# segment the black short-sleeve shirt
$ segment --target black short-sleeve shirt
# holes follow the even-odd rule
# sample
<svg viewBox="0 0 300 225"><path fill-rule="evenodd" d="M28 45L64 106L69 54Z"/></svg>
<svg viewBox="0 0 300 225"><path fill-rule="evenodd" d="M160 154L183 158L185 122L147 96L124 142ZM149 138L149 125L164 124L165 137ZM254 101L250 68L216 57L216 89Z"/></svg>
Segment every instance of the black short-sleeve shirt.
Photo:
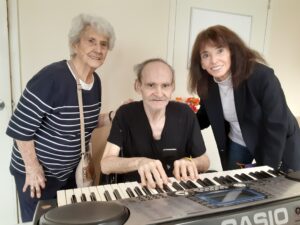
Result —
<svg viewBox="0 0 300 225"><path fill-rule="evenodd" d="M167 106L166 111L166 118L165 123L160 140L155 140L153 137L151 128L143 106L143 101L133 102L122 106L117 110L116 115L113 121L108 141L120 147L122 157L146 157L154 159L158 159L161 161L168 176L172 176L173 166L173 162L178 159L191 156L196 157L200 156L206 151L204 143L196 116L189 106L182 103L170 101ZM122 176L122 181L141 181L137 172L133 172L123 175Z"/></svg>

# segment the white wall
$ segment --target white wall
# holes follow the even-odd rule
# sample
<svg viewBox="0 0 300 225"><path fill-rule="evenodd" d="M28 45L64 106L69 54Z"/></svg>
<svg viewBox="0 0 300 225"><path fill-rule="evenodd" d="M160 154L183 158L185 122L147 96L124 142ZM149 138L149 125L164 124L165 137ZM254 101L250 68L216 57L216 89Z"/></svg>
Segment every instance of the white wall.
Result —
<svg viewBox="0 0 300 225"><path fill-rule="evenodd" d="M272 0L271 3L270 26L267 34L266 51L266 58L270 66L274 68L276 74L280 80L286 96L287 102L295 116L300 116L300 106L299 101L300 97L299 93L300 75L300 24L299 26L300 18L300 0Z"/></svg>
<svg viewBox="0 0 300 225"><path fill-rule="evenodd" d="M99 70L103 85L103 107L104 111L115 108L125 100L135 95L133 90L134 74L132 69L135 64L150 57L159 57L166 58L167 49L169 8L170 0L128 0L124 1L118 0L91 0L87 1L55 0L48 1L32 0L25 1L19 1L19 16L20 38L22 82L23 89L27 81L42 67L54 61L69 58L69 53L67 35L69 30L71 19L79 13L89 13L101 16L107 19L114 26L117 38L115 48L109 54L104 65Z"/></svg>

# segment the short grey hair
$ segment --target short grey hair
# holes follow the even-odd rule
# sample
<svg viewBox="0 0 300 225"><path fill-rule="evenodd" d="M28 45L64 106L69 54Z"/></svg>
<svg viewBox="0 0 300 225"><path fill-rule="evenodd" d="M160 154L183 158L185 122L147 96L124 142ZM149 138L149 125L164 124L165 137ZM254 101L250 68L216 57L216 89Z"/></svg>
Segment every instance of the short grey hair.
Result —
<svg viewBox="0 0 300 225"><path fill-rule="evenodd" d="M84 30L89 26L96 30L98 33L103 34L108 37L108 46L109 50L112 50L114 46L115 42L115 35L114 30L111 24L105 19L101 17L94 16L87 14L79 14L79 15L73 18L72 20L71 27L69 31L69 36L68 34L69 41L70 55L73 56L75 55L73 48L74 44L78 43Z"/></svg>
<svg viewBox="0 0 300 225"><path fill-rule="evenodd" d="M166 62L166 61L160 58L153 58L146 60L141 63L134 66L134 70L136 74L137 77L136 80L141 83L142 74L144 67L150 63L156 62L160 62L166 65L170 70L172 74L172 83L174 83L175 79L175 72L171 65Z"/></svg>

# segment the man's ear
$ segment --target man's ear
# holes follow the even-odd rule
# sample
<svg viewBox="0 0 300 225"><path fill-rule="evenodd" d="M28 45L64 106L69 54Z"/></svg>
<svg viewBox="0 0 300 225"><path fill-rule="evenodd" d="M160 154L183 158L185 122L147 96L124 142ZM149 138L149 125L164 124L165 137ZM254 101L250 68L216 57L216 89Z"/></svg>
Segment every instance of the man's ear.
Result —
<svg viewBox="0 0 300 225"><path fill-rule="evenodd" d="M134 84L134 88L136 92L140 94L141 92L140 88L141 90L141 83L136 79Z"/></svg>

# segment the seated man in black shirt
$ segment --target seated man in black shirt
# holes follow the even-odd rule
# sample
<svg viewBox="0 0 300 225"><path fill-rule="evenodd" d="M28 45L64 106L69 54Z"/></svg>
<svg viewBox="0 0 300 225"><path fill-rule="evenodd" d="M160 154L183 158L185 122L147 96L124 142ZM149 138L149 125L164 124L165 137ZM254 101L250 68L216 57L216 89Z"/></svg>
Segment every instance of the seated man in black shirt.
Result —
<svg viewBox="0 0 300 225"><path fill-rule="evenodd" d="M150 188L161 187L168 182L168 177L174 176L178 180L196 179L199 172L205 172L209 167L209 160L205 153L206 150L196 116L189 106L183 103L175 102L170 100L175 87L174 80L174 72L171 66L161 59L150 59L136 66L137 78L135 84L136 91L141 95L143 100L138 102L134 102L121 106L117 111L113 120L112 126L101 162L101 167L102 173L107 174L116 173L121 174L124 179L122 182L129 181L139 181L144 185Z"/></svg>

